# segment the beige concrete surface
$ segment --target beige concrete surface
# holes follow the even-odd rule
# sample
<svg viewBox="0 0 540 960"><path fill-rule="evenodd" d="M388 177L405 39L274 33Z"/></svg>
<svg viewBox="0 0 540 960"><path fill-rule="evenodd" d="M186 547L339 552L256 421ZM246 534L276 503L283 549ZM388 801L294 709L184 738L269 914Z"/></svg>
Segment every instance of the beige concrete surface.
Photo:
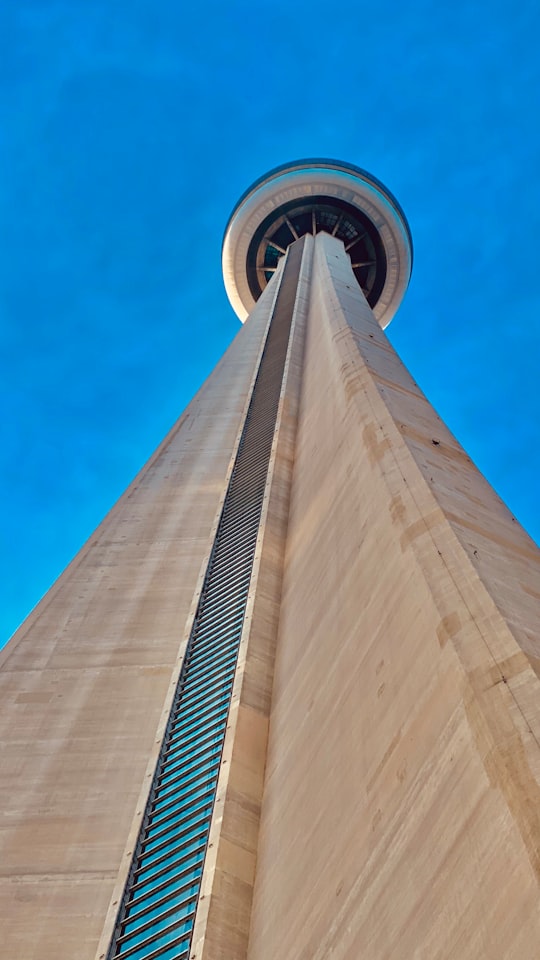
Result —
<svg viewBox="0 0 540 960"><path fill-rule="evenodd" d="M210 550L210 536L225 484L267 322L267 310L263 301L154 456L2 653L0 673L0 902L1 956L13 960L93 960L118 876L125 874L129 860L127 846L150 757L157 752L156 732L176 664L201 567Z"/></svg>
<svg viewBox="0 0 540 960"><path fill-rule="evenodd" d="M293 478L263 805L248 959L261 960L533 960L540 956L540 683L535 671L540 650L540 567L538 550L504 507L411 380L372 315L355 281L340 243L321 234L317 238Z"/></svg>

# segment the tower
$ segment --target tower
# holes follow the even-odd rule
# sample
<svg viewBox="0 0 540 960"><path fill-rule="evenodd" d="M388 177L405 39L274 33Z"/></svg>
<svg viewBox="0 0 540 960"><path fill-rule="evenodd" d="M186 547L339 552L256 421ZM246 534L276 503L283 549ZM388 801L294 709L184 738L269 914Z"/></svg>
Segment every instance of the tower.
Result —
<svg viewBox="0 0 540 960"><path fill-rule="evenodd" d="M255 183L236 206L224 235L223 268L228 296L244 325L221 361L151 460L9 644L0 660L3 828L0 885L5 951L10 960L243 960L350 958L532 958L539 950L540 791L539 552L467 457L401 364L383 332L407 289L413 251L406 219L392 195L377 180L351 165L314 159L281 167Z"/></svg>

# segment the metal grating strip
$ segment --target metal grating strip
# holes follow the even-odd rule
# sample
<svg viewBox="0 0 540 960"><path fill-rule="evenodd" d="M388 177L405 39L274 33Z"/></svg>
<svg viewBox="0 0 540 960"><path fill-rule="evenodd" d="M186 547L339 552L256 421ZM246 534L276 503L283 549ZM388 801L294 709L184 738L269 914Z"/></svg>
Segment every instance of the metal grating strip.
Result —
<svg viewBox="0 0 540 960"><path fill-rule="evenodd" d="M174 960L189 954L207 844L217 785L217 771L220 765L233 686L278 409L304 243L303 239L290 246L237 452L172 707L110 949L107 960ZM160 806L165 798L169 816L164 817Z"/></svg>

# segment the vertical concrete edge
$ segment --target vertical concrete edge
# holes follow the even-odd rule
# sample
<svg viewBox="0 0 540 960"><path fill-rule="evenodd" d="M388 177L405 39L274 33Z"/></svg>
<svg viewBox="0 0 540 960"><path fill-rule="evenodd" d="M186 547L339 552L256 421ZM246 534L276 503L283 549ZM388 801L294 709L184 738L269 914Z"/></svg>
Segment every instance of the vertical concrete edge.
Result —
<svg viewBox="0 0 540 960"><path fill-rule="evenodd" d="M253 888L255 882L257 841L266 762L269 714L278 623L282 573L300 391L301 370L313 252L313 238L306 236L294 308L253 568L216 798L194 929L191 960L242 960L247 955Z"/></svg>

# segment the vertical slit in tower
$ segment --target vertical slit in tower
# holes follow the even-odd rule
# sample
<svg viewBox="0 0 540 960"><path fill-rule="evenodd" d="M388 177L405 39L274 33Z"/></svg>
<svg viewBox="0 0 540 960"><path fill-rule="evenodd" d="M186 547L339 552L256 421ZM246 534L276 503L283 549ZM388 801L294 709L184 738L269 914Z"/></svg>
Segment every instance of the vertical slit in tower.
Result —
<svg viewBox="0 0 540 960"><path fill-rule="evenodd" d="M207 568L194 621L182 667L108 957L113 960L188 960L214 805L239 650L272 447L304 243L302 238L289 248L269 328Z"/></svg>

